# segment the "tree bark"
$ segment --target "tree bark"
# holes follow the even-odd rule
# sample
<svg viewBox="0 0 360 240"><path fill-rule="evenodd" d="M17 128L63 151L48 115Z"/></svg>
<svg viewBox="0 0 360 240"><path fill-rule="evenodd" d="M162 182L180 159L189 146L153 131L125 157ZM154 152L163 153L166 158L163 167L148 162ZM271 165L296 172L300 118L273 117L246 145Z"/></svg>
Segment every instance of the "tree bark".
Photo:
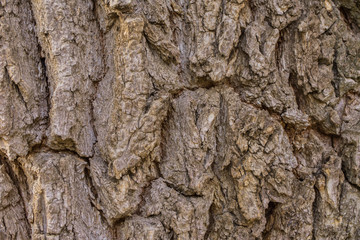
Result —
<svg viewBox="0 0 360 240"><path fill-rule="evenodd" d="M360 239L360 0L354 0L137 0L1 0L0 8L0 239L293 239Z"/></svg>

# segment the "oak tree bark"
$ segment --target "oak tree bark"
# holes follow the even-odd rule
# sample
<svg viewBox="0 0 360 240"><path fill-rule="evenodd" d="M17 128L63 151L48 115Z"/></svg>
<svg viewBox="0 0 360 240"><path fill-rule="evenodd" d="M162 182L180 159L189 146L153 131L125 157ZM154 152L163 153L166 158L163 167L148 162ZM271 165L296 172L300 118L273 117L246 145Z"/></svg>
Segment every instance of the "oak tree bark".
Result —
<svg viewBox="0 0 360 240"><path fill-rule="evenodd" d="M0 239L264 239L360 239L360 0L40 0L1 0L0 8Z"/></svg>

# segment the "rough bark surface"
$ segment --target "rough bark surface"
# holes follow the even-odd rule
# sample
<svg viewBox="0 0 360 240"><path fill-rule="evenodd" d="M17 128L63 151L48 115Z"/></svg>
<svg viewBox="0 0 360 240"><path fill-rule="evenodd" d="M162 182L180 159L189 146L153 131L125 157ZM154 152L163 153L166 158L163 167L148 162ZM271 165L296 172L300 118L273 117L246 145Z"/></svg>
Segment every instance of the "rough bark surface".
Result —
<svg viewBox="0 0 360 240"><path fill-rule="evenodd" d="M360 0L54 0L0 0L0 239L134 239L360 239Z"/></svg>

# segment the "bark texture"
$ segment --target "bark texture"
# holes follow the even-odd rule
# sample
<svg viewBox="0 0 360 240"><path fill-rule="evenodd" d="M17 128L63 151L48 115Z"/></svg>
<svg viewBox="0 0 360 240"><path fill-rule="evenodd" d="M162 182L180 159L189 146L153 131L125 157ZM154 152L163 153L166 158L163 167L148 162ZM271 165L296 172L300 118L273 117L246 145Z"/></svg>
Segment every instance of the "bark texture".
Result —
<svg viewBox="0 0 360 240"><path fill-rule="evenodd" d="M360 239L360 0L63 0L0 0L0 239L122 239L126 240L151 239Z"/></svg>

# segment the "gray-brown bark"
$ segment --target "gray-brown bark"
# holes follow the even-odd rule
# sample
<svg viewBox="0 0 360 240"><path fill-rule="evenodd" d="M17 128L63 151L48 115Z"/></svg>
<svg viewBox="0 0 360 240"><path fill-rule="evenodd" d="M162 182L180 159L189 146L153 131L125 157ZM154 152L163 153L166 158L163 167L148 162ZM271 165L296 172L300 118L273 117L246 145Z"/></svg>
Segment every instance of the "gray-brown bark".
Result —
<svg viewBox="0 0 360 240"><path fill-rule="evenodd" d="M360 239L360 0L192 0L2 0L0 7L0 239Z"/></svg>

